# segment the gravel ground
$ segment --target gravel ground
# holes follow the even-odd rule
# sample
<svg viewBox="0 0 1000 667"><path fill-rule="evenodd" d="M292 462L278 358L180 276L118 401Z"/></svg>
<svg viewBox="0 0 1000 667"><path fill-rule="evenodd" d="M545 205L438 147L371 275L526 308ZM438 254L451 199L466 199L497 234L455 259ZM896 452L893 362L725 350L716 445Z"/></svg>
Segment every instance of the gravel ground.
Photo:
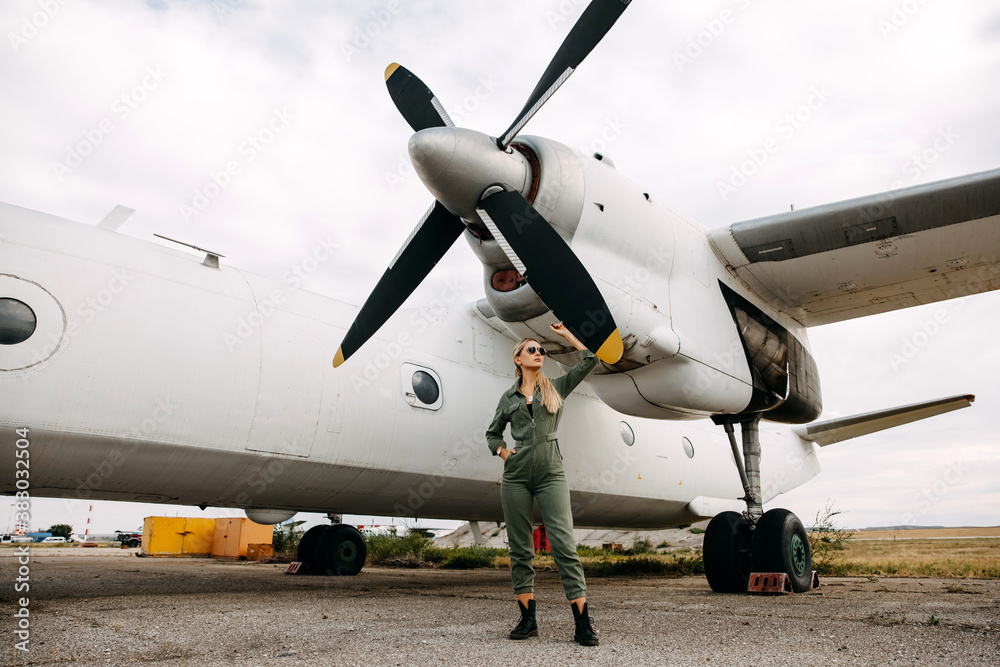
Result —
<svg viewBox="0 0 1000 667"><path fill-rule="evenodd" d="M12 590L17 568L13 549L0 549L0 633L4 638L3 664L123 664L152 661L164 665L507 665L511 664L716 665L996 665L1000 664L1000 580L973 580L828 578L815 593L770 597L713 594L703 578L614 577L589 579L592 614L601 637L600 647L581 647L572 642L572 615L554 573L540 572L536 586L541 637L513 643L505 636L518 618L506 571L459 571L367 569L354 578L329 578L283 575L284 566L200 559L136 558L129 550L36 549L30 565L31 652L15 651L11 615L16 603Z"/></svg>

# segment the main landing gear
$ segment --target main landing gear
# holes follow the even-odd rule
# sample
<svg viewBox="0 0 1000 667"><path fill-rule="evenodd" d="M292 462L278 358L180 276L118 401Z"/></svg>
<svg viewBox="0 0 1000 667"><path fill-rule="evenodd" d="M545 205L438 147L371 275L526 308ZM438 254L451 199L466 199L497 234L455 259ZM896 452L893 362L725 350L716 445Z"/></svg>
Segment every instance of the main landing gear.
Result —
<svg viewBox="0 0 1000 667"><path fill-rule="evenodd" d="M336 523L332 525L318 525L307 530L299 542L297 553L297 560L306 564L310 573L337 576L353 576L360 572L366 560L367 550L364 538L358 530L350 525Z"/></svg>
<svg viewBox="0 0 1000 667"><path fill-rule="evenodd" d="M747 592L751 572L786 573L795 593L809 590L812 584L812 568L811 553L807 535L802 522L790 511L783 509L763 511L760 476L759 413L740 421L742 433L742 458L736 442L732 419L714 418L726 429L744 488L747 510L742 514L731 511L721 513L713 518L706 531L703 552L706 576L713 592Z"/></svg>

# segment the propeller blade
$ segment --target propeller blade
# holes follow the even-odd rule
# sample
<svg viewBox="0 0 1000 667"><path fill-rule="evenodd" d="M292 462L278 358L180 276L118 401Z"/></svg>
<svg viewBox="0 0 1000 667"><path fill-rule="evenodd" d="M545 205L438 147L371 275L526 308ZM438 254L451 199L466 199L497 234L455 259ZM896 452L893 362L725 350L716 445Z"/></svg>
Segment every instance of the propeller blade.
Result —
<svg viewBox="0 0 1000 667"><path fill-rule="evenodd" d="M385 82L393 102L404 118L415 132L431 127L454 127L455 125L436 96L421 80L404 67L396 63L392 63L385 69Z"/></svg>
<svg viewBox="0 0 1000 667"><path fill-rule="evenodd" d="M439 202L435 202L415 228L373 290L351 325L333 361L333 366L338 367L361 347L396 311L464 231L465 226L461 219L448 212Z"/></svg>
<svg viewBox="0 0 1000 667"><path fill-rule="evenodd" d="M593 0L584 11L550 62L514 123L508 129L497 141L500 148L505 149L529 120L568 78L606 34L629 5L632 0Z"/></svg>
<svg viewBox="0 0 1000 667"><path fill-rule="evenodd" d="M611 364L617 363L623 354L623 342L606 302L587 270L559 234L519 192L502 191L487 197L480 202L479 214L508 256L540 298L583 344L605 362Z"/></svg>

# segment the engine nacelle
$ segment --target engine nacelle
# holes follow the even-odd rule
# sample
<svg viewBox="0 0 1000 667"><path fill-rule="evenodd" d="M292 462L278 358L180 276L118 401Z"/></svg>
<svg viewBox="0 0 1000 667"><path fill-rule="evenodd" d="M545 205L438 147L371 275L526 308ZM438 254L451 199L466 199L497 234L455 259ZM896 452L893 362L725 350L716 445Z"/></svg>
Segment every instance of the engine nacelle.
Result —
<svg viewBox="0 0 1000 667"><path fill-rule="evenodd" d="M513 150L522 155L529 166L530 174L520 192L569 245L579 224L583 207L585 187L583 171L578 158L572 150L562 144L536 137L522 135L512 146ZM508 259L483 222L478 217L467 220L466 239L484 266L484 288L487 300L497 317L506 323L525 322L545 315L549 310Z"/></svg>

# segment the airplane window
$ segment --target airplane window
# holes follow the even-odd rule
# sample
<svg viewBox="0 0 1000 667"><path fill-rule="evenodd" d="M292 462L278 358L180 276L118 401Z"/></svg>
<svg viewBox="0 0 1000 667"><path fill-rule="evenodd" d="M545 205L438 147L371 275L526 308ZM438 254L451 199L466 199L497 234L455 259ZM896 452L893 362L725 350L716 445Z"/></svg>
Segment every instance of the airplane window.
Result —
<svg viewBox="0 0 1000 667"><path fill-rule="evenodd" d="M620 434L622 438L626 445L631 446L634 444L635 438L634 433L630 425L623 421L620 424Z"/></svg>
<svg viewBox="0 0 1000 667"><path fill-rule="evenodd" d="M429 405L436 403L440 394L438 385L434 378L428 373L424 371L416 371L412 377L412 382L413 390L419 400L423 403Z"/></svg>
<svg viewBox="0 0 1000 667"><path fill-rule="evenodd" d="M19 300L11 298L0 298L0 345L14 345L25 341L34 333L37 321L35 314L28 305Z"/></svg>
<svg viewBox="0 0 1000 667"><path fill-rule="evenodd" d="M403 362L400 366L400 376L402 397L411 407L427 410L435 411L443 408L443 384L439 375L431 368L407 362Z"/></svg>
<svg viewBox="0 0 1000 667"><path fill-rule="evenodd" d="M693 458L695 453L693 443L686 437L682 437L682 445L685 453L689 458Z"/></svg>

